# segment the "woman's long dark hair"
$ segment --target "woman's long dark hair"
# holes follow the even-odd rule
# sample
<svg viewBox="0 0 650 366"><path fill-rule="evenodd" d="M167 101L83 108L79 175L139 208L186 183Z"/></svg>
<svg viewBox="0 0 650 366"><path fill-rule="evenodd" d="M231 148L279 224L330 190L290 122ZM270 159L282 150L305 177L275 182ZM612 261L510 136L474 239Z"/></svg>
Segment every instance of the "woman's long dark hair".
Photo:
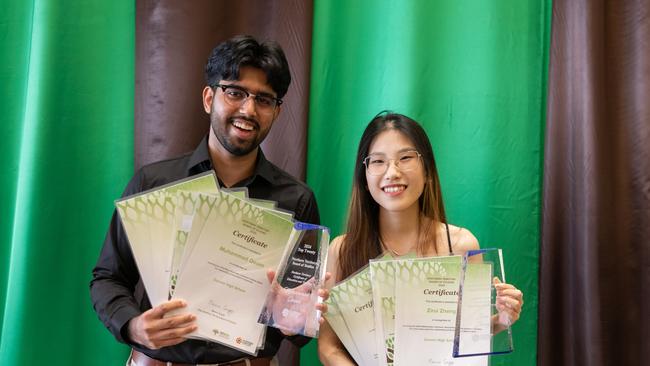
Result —
<svg viewBox="0 0 650 366"><path fill-rule="evenodd" d="M440 186L439 178L432 147L424 129L415 121L404 115L388 112L383 112L372 119L362 135L357 153L347 227L347 232L339 253L339 277L336 281L344 279L368 263L368 261L380 255L382 251L379 234L379 206L374 200L367 188L364 159L368 154L370 145L379 134L388 130L395 130L401 133L411 141L422 156L422 160L425 171L425 184L423 192L419 200L420 211L423 216L430 219L431 225L425 225L424 230L417 245L418 252L423 253L429 248L437 249L436 223L446 222L446 218Z"/></svg>

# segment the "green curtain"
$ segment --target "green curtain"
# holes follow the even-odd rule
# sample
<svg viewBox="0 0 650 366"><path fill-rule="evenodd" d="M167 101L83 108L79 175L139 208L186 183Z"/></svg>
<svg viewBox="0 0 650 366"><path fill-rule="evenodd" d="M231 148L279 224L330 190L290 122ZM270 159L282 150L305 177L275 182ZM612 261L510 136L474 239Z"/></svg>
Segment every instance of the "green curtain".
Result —
<svg viewBox="0 0 650 366"><path fill-rule="evenodd" d="M357 145L363 129L376 113L388 109L405 114L422 123L430 136L441 175L443 194L451 223L468 228L476 235L482 247L503 247L507 281L517 285L525 294L525 308L521 319L513 328L515 350L514 354L492 357L493 365L532 365L536 364L538 259L539 255L543 133L551 0L451 1L357 1L315 1L307 172L307 183L316 191L323 223L331 227L335 235L343 231ZM302 354L302 365L317 364L315 341Z"/></svg>
<svg viewBox="0 0 650 366"><path fill-rule="evenodd" d="M112 210L112 200L119 196L133 169L134 13L134 2L86 1L2 0L0 16L0 109L2 113L0 155L4 160L4 168L0 178L0 345L0 365L118 365L124 363L127 349L115 342L93 312L88 289L91 270L97 258Z"/></svg>
<svg viewBox="0 0 650 366"><path fill-rule="evenodd" d="M308 182L317 194L323 221L338 235L343 229L356 146L364 126L378 112L386 108L411 116L425 125L435 149L451 223L470 228L484 247L495 246L505 249L507 279L525 291L526 305L521 321L514 327L515 353L494 358L495 364L535 365L541 167L550 9L550 0L457 1L315 1L308 165ZM133 168L134 2L55 2L44 0L2 0L0 16L0 109L2 113L0 154L5 160L0 182L0 365L122 364L127 351L103 327L92 310L88 290L91 269L97 257L112 209L110 202L119 195ZM318 364L314 341L302 353L302 365Z"/></svg>

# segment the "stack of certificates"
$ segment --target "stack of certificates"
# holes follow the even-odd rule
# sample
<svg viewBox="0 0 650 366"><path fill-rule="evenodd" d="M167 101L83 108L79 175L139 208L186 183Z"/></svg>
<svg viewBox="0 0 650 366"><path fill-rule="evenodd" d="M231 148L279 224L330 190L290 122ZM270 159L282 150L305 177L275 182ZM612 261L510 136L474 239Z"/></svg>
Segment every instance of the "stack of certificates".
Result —
<svg viewBox="0 0 650 366"><path fill-rule="evenodd" d="M509 327L504 334L511 348L495 349L495 339L491 332L491 319L494 312L493 275L498 274L490 260L484 260L490 253L484 251L475 256L452 256L421 258L393 258L389 255L373 260L366 266L331 289L328 301L328 311L324 316L354 360L360 365L488 365L487 355L512 350L512 341Z"/></svg>
<svg viewBox="0 0 650 366"><path fill-rule="evenodd" d="M209 172L119 200L116 206L152 306L173 299L184 299L188 305L183 311L195 314L198 329L189 337L217 342L250 354L255 355L264 344L265 324L293 333L315 337L318 333L318 314L314 305L318 300L317 289L322 286L329 232L325 227L295 222L292 213L278 209L275 202L248 198L246 189L225 190L219 189L215 174ZM267 269L276 269L276 276L271 282L267 275Z"/></svg>

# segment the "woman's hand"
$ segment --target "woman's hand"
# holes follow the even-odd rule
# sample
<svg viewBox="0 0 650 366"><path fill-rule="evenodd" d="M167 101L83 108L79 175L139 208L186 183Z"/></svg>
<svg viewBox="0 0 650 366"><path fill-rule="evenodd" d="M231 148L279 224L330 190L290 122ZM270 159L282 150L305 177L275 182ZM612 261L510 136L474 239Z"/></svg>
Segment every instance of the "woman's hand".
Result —
<svg viewBox="0 0 650 366"><path fill-rule="evenodd" d="M512 325L519 319L523 304L523 293L513 285L501 282L496 276L493 281L497 293L496 302L496 308L498 312L497 323L504 328Z"/></svg>

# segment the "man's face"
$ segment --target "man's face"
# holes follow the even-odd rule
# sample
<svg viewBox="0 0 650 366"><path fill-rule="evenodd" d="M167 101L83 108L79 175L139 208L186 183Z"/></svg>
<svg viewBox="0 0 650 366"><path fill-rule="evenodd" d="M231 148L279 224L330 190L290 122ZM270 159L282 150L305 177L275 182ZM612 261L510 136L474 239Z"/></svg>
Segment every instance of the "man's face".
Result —
<svg viewBox="0 0 650 366"><path fill-rule="evenodd" d="M231 154L237 156L244 156L255 150L267 135L280 110L280 105L271 110L260 107L252 96L246 99L239 105L228 100L221 87L216 87L204 90L204 109L210 114L211 126L214 134L221 145ZM223 80L218 83L222 85L233 85L255 95L265 95L275 97L276 94L268 83L265 73L261 70L253 67L244 66L239 69L239 80Z"/></svg>

